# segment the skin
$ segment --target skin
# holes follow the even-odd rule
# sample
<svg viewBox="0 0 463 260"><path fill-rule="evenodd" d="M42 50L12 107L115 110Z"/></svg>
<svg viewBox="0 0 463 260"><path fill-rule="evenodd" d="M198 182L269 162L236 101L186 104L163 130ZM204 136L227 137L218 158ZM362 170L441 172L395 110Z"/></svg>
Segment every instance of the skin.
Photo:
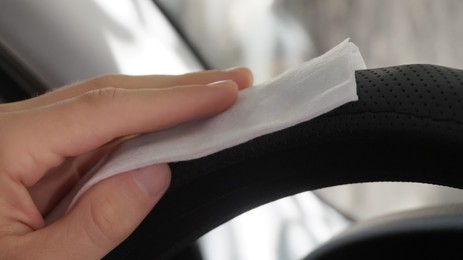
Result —
<svg viewBox="0 0 463 260"><path fill-rule="evenodd" d="M99 77L57 90L35 98L20 102L0 105L0 259L100 259L128 237L160 199L169 186L171 174L167 164L160 164L127 172L100 182L88 191L65 216L48 225L43 221L46 216L85 173L101 158L123 140L142 133L161 130L186 122L215 115L234 105L239 91L252 85L252 73L244 67L225 71L207 71L175 76L156 75L152 76L134 76L112 75Z"/></svg>

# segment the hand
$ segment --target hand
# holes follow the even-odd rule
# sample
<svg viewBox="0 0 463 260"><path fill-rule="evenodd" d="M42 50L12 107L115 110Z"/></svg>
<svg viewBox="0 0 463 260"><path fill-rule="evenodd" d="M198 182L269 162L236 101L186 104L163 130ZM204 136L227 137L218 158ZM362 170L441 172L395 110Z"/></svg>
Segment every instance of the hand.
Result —
<svg viewBox="0 0 463 260"><path fill-rule="evenodd" d="M0 259L100 259L126 238L138 225L166 191L170 181L170 170L166 164L156 165L124 173L100 182L88 191L64 217L49 225L44 224L44 218L92 165L105 154L111 151L121 139L145 132L164 129L189 121L214 115L224 111L236 101L238 90L252 85L252 75L248 69L242 68L226 71L208 71L176 76L123 76L119 75L105 76L60 89L26 101L0 105Z"/></svg>

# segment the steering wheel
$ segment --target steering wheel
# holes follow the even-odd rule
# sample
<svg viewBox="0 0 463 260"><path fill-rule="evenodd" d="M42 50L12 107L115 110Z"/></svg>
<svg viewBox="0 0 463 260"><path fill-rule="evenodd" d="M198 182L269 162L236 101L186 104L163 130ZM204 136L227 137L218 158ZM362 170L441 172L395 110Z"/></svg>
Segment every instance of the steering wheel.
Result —
<svg viewBox="0 0 463 260"><path fill-rule="evenodd" d="M337 185L364 182L393 181L430 183L463 189L462 151L463 147L463 71L442 66L417 64L355 71L359 101L347 104L319 117L284 130L260 137L243 144L199 159L171 164L173 176L170 189L161 201L128 239L105 257L108 259L168 259L207 232L240 214L268 202L305 191ZM422 210L355 226L313 252L307 259L343 259L409 257L417 258L434 256L442 258L463 254L459 244L463 241L463 206L434 208L430 210Z"/></svg>

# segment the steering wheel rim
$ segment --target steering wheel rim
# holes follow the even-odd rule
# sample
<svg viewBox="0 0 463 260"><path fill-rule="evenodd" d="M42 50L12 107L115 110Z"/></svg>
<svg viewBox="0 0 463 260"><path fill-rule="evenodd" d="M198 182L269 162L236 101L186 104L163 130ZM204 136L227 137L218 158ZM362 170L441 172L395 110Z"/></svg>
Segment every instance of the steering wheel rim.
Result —
<svg viewBox="0 0 463 260"><path fill-rule="evenodd" d="M305 191L342 184L381 181L399 181L428 183L463 188L463 181L459 172L459 153L463 146L463 71L441 66L416 64L356 71L357 89L359 101L347 104L315 119L278 132L260 137L243 144L200 159L170 164L173 174L172 185L166 195L131 236L108 255L106 259L135 259L142 258L167 259L206 232L248 210L271 201Z"/></svg>

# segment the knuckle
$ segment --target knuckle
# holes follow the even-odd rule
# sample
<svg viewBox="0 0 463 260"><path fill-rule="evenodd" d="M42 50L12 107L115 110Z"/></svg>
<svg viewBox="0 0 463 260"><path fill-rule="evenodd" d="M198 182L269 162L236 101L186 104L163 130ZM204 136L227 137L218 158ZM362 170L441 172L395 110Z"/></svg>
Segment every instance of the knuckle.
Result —
<svg viewBox="0 0 463 260"><path fill-rule="evenodd" d="M124 221L120 218L120 214L117 210L112 203L107 202L97 206L96 205L91 208L91 217L94 224L95 222L95 228L88 231L90 238L97 244L103 243L102 247L109 243L113 245L119 244L131 231L129 225L124 225Z"/></svg>
<svg viewBox="0 0 463 260"><path fill-rule="evenodd" d="M123 89L111 87L105 87L107 88L103 88L90 91L85 93L82 97L82 101L87 104L91 106L97 106L106 105L117 102L125 93L125 90Z"/></svg>
<svg viewBox="0 0 463 260"><path fill-rule="evenodd" d="M106 74L108 75L104 75L91 79L89 83L94 86L98 88L115 87L117 87L118 86L120 81L126 77L128 76L117 74Z"/></svg>

